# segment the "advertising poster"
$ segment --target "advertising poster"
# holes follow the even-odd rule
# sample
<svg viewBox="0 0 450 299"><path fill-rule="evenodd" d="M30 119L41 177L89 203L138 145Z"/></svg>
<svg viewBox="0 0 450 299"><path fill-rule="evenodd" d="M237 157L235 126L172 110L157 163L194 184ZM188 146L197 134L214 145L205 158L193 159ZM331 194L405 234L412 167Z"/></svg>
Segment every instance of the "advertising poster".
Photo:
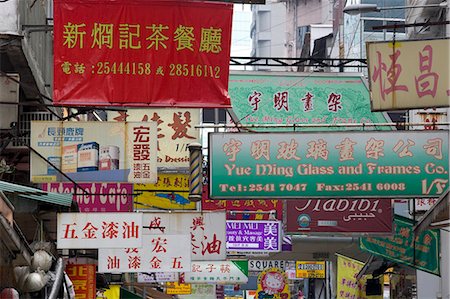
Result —
<svg viewBox="0 0 450 299"><path fill-rule="evenodd" d="M176 295L191 294L192 290L192 288L191 284L182 283L174 282L167 282L166 285L166 294L171 295Z"/></svg>
<svg viewBox="0 0 450 299"><path fill-rule="evenodd" d="M125 183L82 183L78 184L83 190L74 187L74 183L45 183L40 185L42 190L61 194L63 193L73 194L73 201L77 202L80 212L133 212L133 184Z"/></svg>
<svg viewBox="0 0 450 299"><path fill-rule="evenodd" d="M225 210L227 213L227 220L264 220L283 219L283 201L276 199L269 199L271 198L255 200L251 199L221 200L213 200L208 197L208 185L204 185L202 195L202 210L209 211Z"/></svg>
<svg viewBox="0 0 450 299"><path fill-rule="evenodd" d="M185 212L155 213L145 212L143 218L143 235L189 234L191 242L191 257L192 261L214 261L226 259L226 235L225 212Z"/></svg>
<svg viewBox="0 0 450 299"><path fill-rule="evenodd" d="M158 167L169 167L173 168L182 167L189 168L189 153L188 144L196 142L200 144L199 129L194 127L201 122L201 109L185 109L153 108L151 109L129 109L125 111L107 111L108 120L122 122L128 121L143 122L153 121L157 123L158 153Z"/></svg>
<svg viewBox="0 0 450 299"><path fill-rule="evenodd" d="M306 200L286 200L287 222L286 232L291 233L386 233L391 233L393 229L392 225L393 213L392 201L387 199L319 199L313 200L310 199Z"/></svg>
<svg viewBox="0 0 450 299"><path fill-rule="evenodd" d="M83 249L114 248L138 248L142 247L143 213L57 213L57 249Z"/></svg>
<svg viewBox="0 0 450 299"><path fill-rule="evenodd" d="M279 252L281 251L281 239L282 229L280 221L262 221L230 220L226 220L226 228L227 244L226 242L227 251L236 252L264 253Z"/></svg>
<svg viewBox="0 0 450 299"><path fill-rule="evenodd" d="M134 188L136 195L134 198L134 207L138 210L154 209L175 210L196 210L196 203L189 201L188 197L189 193L189 174L172 174L158 173L157 184L134 184Z"/></svg>
<svg viewBox="0 0 450 299"><path fill-rule="evenodd" d="M184 272L190 269L191 258L190 239L190 235L144 235L141 248L118 248L114 249L98 248L98 272L105 273L145 273L158 271L161 272Z"/></svg>
<svg viewBox="0 0 450 299"><path fill-rule="evenodd" d="M373 197L377 198L438 197L448 186L448 170L449 166L448 149L448 131L406 131L398 132L392 131L367 133L363 132L348 132L344 134L336 132L308 133L209 133L209 198L214 199L234 199L251 198L256 199L272 197L289 199L308 198L364 198Z"/></svg>
<svg viewBox="0 0 450 299"><path fill-rule="evenodd" d="M53 99L55 104L64 105L94 106L177 107L224 108L231 106L228 94L229 66L233 7L231 3L193 1L169 1L121 0L117 1L101 0L82 1L78 0L54 0L54 90Z"/></svg>
<svg viewBox="0 0 450 299"><path fill-rule="evenodd" d="M364 266L364 263L348 257L340 255L337 255L337 299L359 298L364 299L382 299L384 296L367 296L365 292L366 276L358 280L356 278L358 274Z"/></svg>
<svg viewBox="0 0 450 299"><path fill-rule="evenodd" d="M291 297L290 295L288 279L284 271L278 268L268 268L260 273L257 281L258 285L256 293L256 298L261 299L270 299L274 298L285 299L290 299Z"/></svg>
<svg viewBox="0 0 450 299"><path fill-rule="evenodd" d="M156 122L73 122L51 121L32 121L31 128L31 145L30 169L31 181L37 183L43 183L63 181L69 180L52 166L54 166L75 182L114 182L155 183L157 179L157 158L156 154L157 138Z"/></svg>
<svg viewBox="0 0 450 299"><path fill-rule="evenodd" d="M364 79L361 74L341 73L285 73L239 72L231 72L229 84L229 91L235 120L244 125L265 124L292 125L347 124L364 123L384 123L388 121L383 113L375 113L371 112L369 91ZM326 131L345 130L357 130L355 127L335 127L326 127ZM316 130L317 128L296 127L294 131ZM282 129L272 127L270 131L276 130L293 131L292 127ZM379 126L376 130L389 130L388 126ZM258 131L267 130L267 128L251 128ZM376 127L370 128L367 127L363 130L372 130Z"/></svg>
<svg viewBox="0 0 450 299"><path fill-rule="evenodd" d="M96 265L92 264L69 264L65 266L65 271L69 277L72 282L75 293L75 299L96 299Z"/></svg>
<svg viewBox="0 0 450 299"><path fill-rule="evenodd" d="M146 273L137 273L137 282L142 283L148 283L167 282L173 282L178 281L179 277L178 273L176 272L148 272Z"/></svg>

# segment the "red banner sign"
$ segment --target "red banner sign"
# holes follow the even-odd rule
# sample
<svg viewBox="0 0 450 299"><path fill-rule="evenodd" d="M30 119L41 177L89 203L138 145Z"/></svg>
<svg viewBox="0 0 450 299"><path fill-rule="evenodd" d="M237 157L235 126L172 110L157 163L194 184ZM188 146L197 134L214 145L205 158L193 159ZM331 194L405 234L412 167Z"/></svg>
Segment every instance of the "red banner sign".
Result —
<svg viewBox="0 0 450 299"><path fill-rule="evenodd" d="M283 203L281 200L273 199L255 200L251 199L241 200L211 200L208 196L208 186L203 186L202 201L202 210L214 211L221 210L227 210L226 220L268 220L271 216L271 210L273 215L277 220L283 220Z"/></svg>
<svg viewBox="0 0 450 299"><path fill-rule="evenodd" d="M66 267L66 272L71 280L73 284L75 293L75 298L78 299L84 298L87 299L96 299L96 265L92 264L68 264Z"/></svg>
<svg viewBox="0 0 450 299"><path fill-rule="evenodd" d="M393 220L392 208L392 204L390 200L371 199L316 199L312 200L306 200L286 201L287 207L287 233L391 233Z"/></svg>
<svg viewBox="0 0 450 299"><path fill-rule="evenodd" d="M231 107L228 90L229 65L233 6L229 3L192 1L100 0L54 0L54 103L62 105L107 106L200 107L204 108Z"/></svg>

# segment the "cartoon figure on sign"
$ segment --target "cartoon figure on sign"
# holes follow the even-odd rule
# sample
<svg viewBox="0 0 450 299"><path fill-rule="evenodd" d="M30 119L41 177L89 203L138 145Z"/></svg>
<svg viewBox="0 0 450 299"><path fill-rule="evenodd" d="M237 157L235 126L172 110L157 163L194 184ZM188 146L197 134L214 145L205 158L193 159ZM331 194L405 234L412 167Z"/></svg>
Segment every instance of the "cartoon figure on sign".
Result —
<svg viewBox="0 0 450 299"><path fill-rule="evenodd" d="M282 270L277 268L268 268L263 271L258 277L257 299L290 299L290 295L289 288L287 281L287 277L286 273Z"/></svg>

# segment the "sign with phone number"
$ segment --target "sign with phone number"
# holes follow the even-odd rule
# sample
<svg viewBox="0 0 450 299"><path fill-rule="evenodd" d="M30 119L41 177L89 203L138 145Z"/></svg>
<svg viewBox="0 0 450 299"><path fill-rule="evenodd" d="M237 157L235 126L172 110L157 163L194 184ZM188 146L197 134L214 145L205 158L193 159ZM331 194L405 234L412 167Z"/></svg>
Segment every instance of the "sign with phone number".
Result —
<svg viewBox="0 0 450 299"><path fill-rule="evenodd" d="M106 0L54 0L54 103L62 105L113 106L130 106L226 108L231 106L228 91L229 64L231 37L231 28L233 8L232 4L208 2L167 0L163 1L127 0L110 1Z"/></svg>
<svg viewBox="0 0 450 299"><path fill-rule="evenodd" d="M275 197L280 198L341 198L356 197L360 198L377 197L437 197L448 187L448 131L425 132L421 131L406 131L401 132L348 132L344 134L336 132L304 133L209 133L210 180L210 199L261 198Z"/></svg>

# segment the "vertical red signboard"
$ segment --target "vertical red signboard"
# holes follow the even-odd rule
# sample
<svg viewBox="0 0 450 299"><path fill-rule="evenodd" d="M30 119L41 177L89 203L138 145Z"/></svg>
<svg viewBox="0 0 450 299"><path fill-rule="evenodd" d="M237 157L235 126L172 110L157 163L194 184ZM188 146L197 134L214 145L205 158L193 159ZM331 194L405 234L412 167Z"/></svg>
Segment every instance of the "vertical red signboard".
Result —
<svg viewBox="0 0 450 299"><path fill-rule="evenodd" d="M72 282L75 293L75 298L78 299L84 298L85 299L96 299L96 266L93 264L68 264L66 267L66 272Z"/></svg>

